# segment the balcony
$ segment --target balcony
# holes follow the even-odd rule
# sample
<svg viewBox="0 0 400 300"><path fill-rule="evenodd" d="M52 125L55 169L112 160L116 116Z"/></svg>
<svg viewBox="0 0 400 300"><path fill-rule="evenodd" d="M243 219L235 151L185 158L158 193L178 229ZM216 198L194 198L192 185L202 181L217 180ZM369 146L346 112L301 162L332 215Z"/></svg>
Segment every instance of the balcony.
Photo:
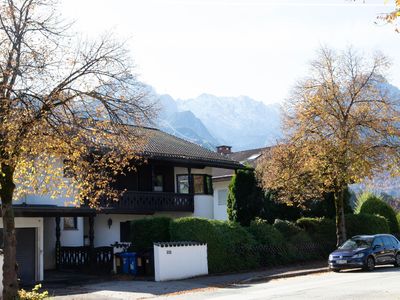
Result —
<svg viewBox="0 0 400 300"><path fill-rule="evenodd" d="M126 191L119 201L105 201L107 200L100 201L100 207L104 210L110 210L113 212L138 213L151 213L163 211L188 212L194 212L194 198L193 194L183 194L156 192Z"/></svg>

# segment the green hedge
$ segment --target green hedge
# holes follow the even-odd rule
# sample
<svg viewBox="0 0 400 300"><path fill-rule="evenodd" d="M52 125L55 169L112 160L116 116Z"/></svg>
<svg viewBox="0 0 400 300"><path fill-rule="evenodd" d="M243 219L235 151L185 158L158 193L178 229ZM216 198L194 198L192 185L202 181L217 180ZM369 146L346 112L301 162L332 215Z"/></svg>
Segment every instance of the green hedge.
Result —
<svg viewBox="0 0 400 300"><path fill-rule="evenodd" d="M399 225L399 233L400 231L400 212L399 212L396 217Z"/></svg>
<svg viewBox="0 0 400 300"><path fill-rule="evenodd" d="M350 238L353 236L363 234L370 234L389 233L390 231L387 219L381 216L368 214L364 214L360 213L361 214L355 214L345 215L347 233L347 237Z"/></svg>
<svg viewBox="0 0 400 300"><path fill-rule="evenodd" d="M212 273L243 270L254 268L258 266L258 256L253 253L256 243L251 234L238 224L231 222L227 222L188 217L172 220L170 224L170 233L171 241L197 241L207 243L208 253L208 261L209 271Z"/></svg>
<svg viewBox="0 0 400 300"><path fill-rule="evenodd" d="M327 251L335 247L336 241L336 228L335 221L331 219L321 218L302 218L296 221L297 225L308 233L314 242L317 242L323 244ZM347 237L350 238L353 236L363 234L368 234L389 233L390 231L386 218L379 216L367 214L346 214L345 218Z"/></svg>
<svg viewBox="0 0 400 300"><path fill-rule="evenodd" d="M296 221L296 225L303 229L312 237L314 241L319 242L325 244L329 248L333 248L336 243L336 230L335 221L331 219L325 218L302 218Z"/></svg>
<svg viewBox="0 0 400 300"><path fill-rule="evenodd" d="M148 249L153 247L153 242L170 241L169 226L172 219L165 217L155 217L153 218L148 218L132 221L130 222L129 227L129 240L132 244L131 248L134 251L140 251Z"/></svg>
<svg viewBox="0 0 400 300"><path fill-rule="evenodd" d="M302 230L297 225L292 222L285 220L276 219L273 225L284 237L289 238L299 233Z"/></svg>
<svg viewBox="0 0 400 300"><path fill-rule="evenodd" d="M399 231L399 224L396 218L396 214L392 207L381 199L375 196L371 195L371 197L364 201L360 209L360 213L363 214L379 215L384 217L387 219L391 233L398 233Z"/></svg>
<svg viewBox="0 0 400 300"><path fill-rule="evenodd" d="M267 221L259 218L255 219L257 220L253 220L248 228L248 230L254 237L257 243L265 245L280 246L285 243L284 237L279 230L277 230L274 226L270 225Z"/></svg>

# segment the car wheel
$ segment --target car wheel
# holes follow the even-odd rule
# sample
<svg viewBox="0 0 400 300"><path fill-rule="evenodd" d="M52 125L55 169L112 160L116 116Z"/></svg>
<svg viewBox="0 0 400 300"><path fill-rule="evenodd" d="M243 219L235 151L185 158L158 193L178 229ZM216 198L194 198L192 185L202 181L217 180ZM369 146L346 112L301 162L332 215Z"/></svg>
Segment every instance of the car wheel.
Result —
<svg viewBox="0 0 400 300"><path fill-rule="evenodd" d="M339 273L340 271L340 269L334 268L331 269L331 270L336 273Z"/></svg>
<svg viewBox="0 0 400 300"><path fill-rule="evenodd" d="M370 255L367 259L366 264L364 268L367 271L373 271L375 267L375 261L373 257L371 256Z"/></svg>
<svg viewBox="0 0 400 300"><path fill-rule="evenodd" d="M395 261L394 266L396 267L400 267L400 253L397 253L395 257Z"/></svg>

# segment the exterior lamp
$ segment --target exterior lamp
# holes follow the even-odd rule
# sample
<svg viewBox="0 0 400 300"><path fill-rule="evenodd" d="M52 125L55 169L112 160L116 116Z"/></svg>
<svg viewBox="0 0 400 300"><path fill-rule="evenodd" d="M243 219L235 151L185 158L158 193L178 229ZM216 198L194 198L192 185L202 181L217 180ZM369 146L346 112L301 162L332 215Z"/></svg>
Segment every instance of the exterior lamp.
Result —
<svg viewBox="0 0 400 300"><path fill-rule="evenodd" d="M112 225L112 221L113 222L111 218L109 218L107 222L107 224L109 228L110 229Z"/></svg>

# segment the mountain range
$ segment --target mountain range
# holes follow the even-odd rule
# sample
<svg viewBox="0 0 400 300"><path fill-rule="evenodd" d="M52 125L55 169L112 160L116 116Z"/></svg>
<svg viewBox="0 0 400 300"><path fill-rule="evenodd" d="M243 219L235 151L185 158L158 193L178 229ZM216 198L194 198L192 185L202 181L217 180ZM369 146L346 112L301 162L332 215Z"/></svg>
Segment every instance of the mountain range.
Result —
<svg viewBox="0 0 400 300"><path fill-rule="evenodd" d="M219 97L208 94L203 94L195 98L185 99L174 99L169 95L161 95L158 97L161 108L156 124L158 128L174 135L196 143L213 150L218 145L225 145L232 146L233 151L264 147L275 143L276 139L280 137L280 107L277 103L268 105L245 96L235 97Z"/></svg>

